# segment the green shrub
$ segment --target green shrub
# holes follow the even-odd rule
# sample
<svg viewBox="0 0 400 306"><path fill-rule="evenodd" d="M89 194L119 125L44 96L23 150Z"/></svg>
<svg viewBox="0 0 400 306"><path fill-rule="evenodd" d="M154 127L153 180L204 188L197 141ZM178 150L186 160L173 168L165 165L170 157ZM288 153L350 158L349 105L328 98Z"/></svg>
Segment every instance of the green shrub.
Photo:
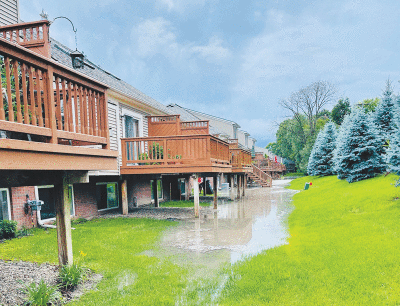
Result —
<svg viewBox="0 0 400 306"><path fill-rule="evenodd" d="M15 238L17 233L17 222L12 220L4 220L0 221L0 234L1 238L7 238L5 239Z"/></svg>
<svg viewBox="0 0 400 306"><path fill-rule="evenodd" d="M84 223L88 221L87 219L81 217L76 219L71 220L71 224L73 225L80 224Z"/></svg>
<svg viewBox="0 0 400 306"><path fill-rule="evenodd" d="M33 235L33 233L32 229L29 229L25 227L22 227L20 231L19 229L16 234L16 237L20 237L29 236Z"/></svg>
<svg viewBox="0 0 400 306"><path fill-rule="evenodd" d="M77 264L74 264L70 266L64 265L61 269L59 277L62 285L63 287L68 288L74 287L77 285L85 278L86 274L84 268Z"/></svg>
<svg viewBox="0 0 400 306"><path fill-rule="evenodd" d="M32 306L44 306L49 304L47 303L55 303L62 300L62 294L58 291L58 287L56 286L47 285L42 279L38 285L33 282L29 284L26 288L26 292L27 296L25 304Z"/></svg>

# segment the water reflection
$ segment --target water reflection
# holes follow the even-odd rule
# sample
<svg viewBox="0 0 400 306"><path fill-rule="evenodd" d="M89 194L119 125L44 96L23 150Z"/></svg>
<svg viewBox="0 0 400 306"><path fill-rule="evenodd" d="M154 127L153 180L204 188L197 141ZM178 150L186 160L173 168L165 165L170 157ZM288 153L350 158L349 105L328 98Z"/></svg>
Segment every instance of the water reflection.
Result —
<svg viewBox="0 0 400 306"><path fill-rule="evenodd" d="M168 231L163 238L162 246L173 252L189 252L201 261L202 254L213 251L220 261L234 263L248 256L252 256L264 250L281 245L286 243L288 237L287 216L293 209L289 201L294 192L283 188L290 181L274 181L273 187L248 190L245 198L239 201L229 202L219 201L218 210L202 207L200 220L184 222ZM228 252L219 252L218 257L214 252L218 250L227 250Z"/></svg>

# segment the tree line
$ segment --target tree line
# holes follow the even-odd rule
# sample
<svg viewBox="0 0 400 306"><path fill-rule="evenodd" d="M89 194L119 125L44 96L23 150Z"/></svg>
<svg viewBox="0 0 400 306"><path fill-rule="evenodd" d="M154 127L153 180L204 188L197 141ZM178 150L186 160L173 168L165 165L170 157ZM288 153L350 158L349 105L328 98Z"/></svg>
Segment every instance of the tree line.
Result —
<svg viewBox="0 0 400 306"><path fill-rule="evenodd" d="M281 105L292 113L292 117L283 121L279 126L276 136L276 142L268 144L267 148L276 154L295 162L297 170L312 175L329 175L335 173L341 178L348 178L346 173L340 174L341 169L354 166L348 159L350 147L354 150L352 159L361 158L365 163L359 165L361 173L367 172L367 167L371 173L381 172L387 168L387 164L394 164L386 159L393 151L396 140L392 139L396 133L397 127L396 120L400 105L400 98L394 95L391 83L388 79L382 98L366 99L351 107L349 98L340 98L330 112L325 107L335 102L336 90L329 82L320 81L312 84L292 94L288 99L281 101ZM377 147L377 159L372 158L372 147ZM356 139L361 139L360 132L365 138L360 143L356 144ZM368 144L365 151L361 152L362 144ZM376 168L367 162L382 165ZM347 179L350 181L359 180L355 177ZM371 134L367 138L367 130ZM388 148L391 142L393 147ZM385 129L390 129L383 133ZM314 169L318 169L317 174Z"/></svg>

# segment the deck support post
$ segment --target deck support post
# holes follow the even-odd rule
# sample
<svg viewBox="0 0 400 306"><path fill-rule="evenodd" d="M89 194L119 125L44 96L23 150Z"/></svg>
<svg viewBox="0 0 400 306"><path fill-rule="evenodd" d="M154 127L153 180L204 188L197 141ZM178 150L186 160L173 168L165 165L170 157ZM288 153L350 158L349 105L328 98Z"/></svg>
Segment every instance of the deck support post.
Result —
<svg viewBox="0 0 400 306"><path fill-rule="evenodd" d="M218 196L217 192L218 186L218 174L213 177L213 184L214 200L214 209L218 209Z"/></svg>
<svg viewBox="0 0 400 306"><path fill-rule="evenodd" d="M122 205L122 213L123 215L127 215L128 213L128 199L127 184L127 180L123 180L121 186Z"/></svg>
<svg viewBox="0 0 400 306"><path fill-rule="evenodd" d="M207 195L206 188L206 178L207 177L203 176L203 196L206 196Z"/></svg>
<svg viewBox="0 0 400 306"><path fill-rule="evenodd" d="M153 181L153 185L154 199L154 203L155 207L159 207L158 194L158 184L157 179L154 179Z"/></svg>
<svg viewBox="0 0 400 306"><path fill-rule="evenodd" d="M243 176L243 187L242 194L243 198L245 196L245 192L247 185L247 176L245 173Z"/></svg>
<svg viewBox="0 0 400 306"><path fill-rule="evenodd" d="M199 185L198 178L199 176L195 174L194 177L194 183L193 187L194 191L194 208L195 218L199 218Z"/></svg>
<svg viewBox="0 0 400 306"><path fill-rule="evenodd" d="M230 199L233 200L235 199L234 194L234 178L233 174L231 174L229 175L230 183Z"/></svg>
<svg viewBox="0 0 400 306"><path fill-rule="evenodd" d="M57 232L58 252L59 266L67 265L71 266L73 262L72 244L70 210L71 200L69 196L69 187L67 182L67 178L63 176L62 179L62 183L55 184L54 188L55 194L56 218Z"/></svg>
<svg viewBox="0 0 400 306"><path fill-rule="evenodd" d="M240 199L241 197L242 180L242 175L240 174L238 174L237 177L237 198Z"/></svg>
<svg viewBox="0 0 400 306"><path fill-rule="evenodd" d="M189 199L189 187L190 177L187 177L186 175L185 180L185 201L188 201Z"/></svg>

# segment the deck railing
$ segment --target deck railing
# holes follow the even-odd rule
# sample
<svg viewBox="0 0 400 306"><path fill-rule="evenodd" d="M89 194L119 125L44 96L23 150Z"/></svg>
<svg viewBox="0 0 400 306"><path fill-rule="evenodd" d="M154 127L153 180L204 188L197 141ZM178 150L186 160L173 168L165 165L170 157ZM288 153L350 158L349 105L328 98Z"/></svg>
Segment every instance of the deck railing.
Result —
<svg viewBox="0 0 400 306"><path fill-rule="evenodd" d="M272 176L266 173L259 168L253 164L252 166L252 170L253 174L260 178L263 181L269 184L269 186L272 186Z"/></svg>
<svg viewBox="0 0 400 306"><path fill-rule="evenodd" d="M181 134L184 135L191 135L198 134L200 135L209 134L209 122L208 120L205 120L201 121L188 121L180 122L180 126Z"/></svg>
<svg viewBox="0 0 400 306"><path fill-rule="evenodd" d="M75 71L15 44L0 38L0 59L2 92L0 96L0 131L24 133L39 136L35 141L52 143L57 144L66 142L76 145L100 145L104 148L108 148L108 131L105 86Z"/></svg>
<svg viewBox="0 0 400 306"><path fill-rule="evenodd" d="M237 148L230 148L231 156L231 164L233 168L233 169L238 168L250 168L252 164L251 152L249 151Z"/></svg>
<svg viewBox="0 0 400 306"><path fill-rule="evenodd" d="M205 164L229 164L229 147L227 143L217 138L210 135L182 135L178 136L150 137L121 139L122 147L122 167L138 167L146 165L151 165L188 164L198 165Z"/></svg>

